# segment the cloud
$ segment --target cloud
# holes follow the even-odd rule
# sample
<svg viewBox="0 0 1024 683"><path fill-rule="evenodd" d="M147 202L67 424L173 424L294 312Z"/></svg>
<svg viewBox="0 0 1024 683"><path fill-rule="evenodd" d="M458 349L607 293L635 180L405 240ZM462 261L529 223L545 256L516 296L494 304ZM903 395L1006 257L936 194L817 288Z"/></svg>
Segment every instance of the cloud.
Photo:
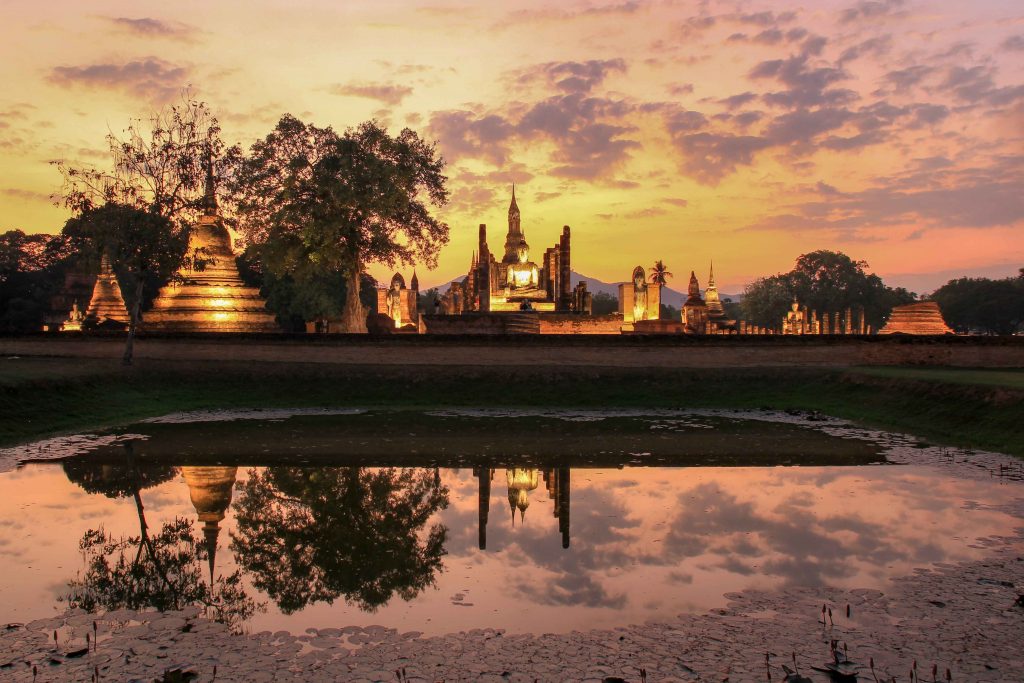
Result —
<svg viewBox="0 0 1024 683"><path fill-rule="evenodd" d="M121 64L113 63L104 63L81 66L57 66L52 69L49 76L49 81L63 87L81 86L112 90L120 90L152 102L167 102L179 94L182 89L188 85L189 68L173 64L153 56L136 61L132 61Z"/></svg>
<svg viewBox="0 0 1024 683"><path fill-rule="evenodd" d="M471 110L450 110L432 112L427 129L430 135L437 139L445 156L452 160L464 157L474 157L483 158L499 165L503 164L509 152L508 144L515 132L515 127L503 117L495 114L478 115Z"/></svg>
<svg viewBox="0 0 1024 683"><path fill-rule="evenodd" d="M334 84L328 87L328 92L334 95L349 97L357 97L377 100L389 105L400 105L402 100L414 91L411 87L387 83L350 82L346 84Z"/></svg>
<svg viewBox="0 0 1024 683"><path fill-rule="evenodd" d="M837 61L841 64L855 60L864 56L882 56L888 53L892 47L892 39L891 34L879 35L860 42L844 50Z"/></svg>
<svg viewBox="0 0 1024 683"><path fill-rule="evenodd" d="M173 21L172 22L151 18L106 17L106 20L121 31L145 38L164 38L189 42L193 41L199 32L199 28L184 23Z"/></svg>
<svg viewBox="0 0 1024 683"><path fill-rule="evenodd" d="M50 195L36 191L19 188L1 188L0 195L24 201L46 202L50 203L52 200Z"/></svg>
<svg viewBox="0 0 1024 683"><path fill-rule="evenodd" d="M788 87L784 90L765 94L761 98L770 105L789 107L804 107L842 104L857 100L860 96L851 90L834 88L829 86L850 77L843 69L830 66L811 66L809 62L810 54L806 52L783 59L768 60L758 63L749 73L749 77L754 80L773 79Z"/></svg>
<svg viewBox="0 0 1024 683"><path fill-rule="evenodd" d="M1018 34L1006 38L1000 45L1001 49L1012 51L1024 51L1024 34Z"/></svg>
<svg viewBox="0 0 1024 683"><path fill-rule="evenodd" d="M1024 220L1024 197L1019 189L1024 180L1024 155L997 157L987 166L975 166L962 169L953 168L950 160L943 157L933 157L916 160L903 174L876 178L871 187L857 192L840 192L830 186L819 184L819 192L828 197L826 201L815 200L801 204L790 213L768 217L749 227L756 229L838 230L853 238L862 230L895 225L914 224L935 228L989 228L1016 225Z"/></svg>
<svg viewBox="0 0 1024 683"><path fill-rule="evenodd" d="M732 110L741 107L758 98L758 96L752 92L748 91L743 93L742 93L718 100L720 104L724 105L727 109Z"/></svg>
<svg viewBox="0 0 1024 683"><path fill-rule="evenodd" d="M627 68L626 62L620 58L607 60L600 60L553 62L539 65L526 70L520 76L518 80L525 83L540 79L566 93L588 93L595 87L599 85L612 73L624 73Z"/></svg>
<svg viewBox="0 0 1024 683"><path fill-rule="evenodd" d="M842 11L839 18L840 22L845 24L867 20L871 20L893 14L896 9L904 4L905 0L862 0L854 5Z"/></svg>
<svg viewBox="0 0 1024 683"><path fill-rule="evenodd" d="M701 183L713 185L718 183L722 178L733 173L740 165L750 165L756 153L770 146L770 142L761 137L720 133L702 132L698 133L678 135L674 137L675 145L682 155L681 164L683 171Z"/></svg>
<svg viewBox="0 0 1024 683"><path fill-rule="evenodd" d="M994 79L996 72L995 68L987 65L977 65L972 67L954 66L947 71L946 77L938 88L952 93L957 99L970 104L979 104L983 103L995 106L1003 106L1024 98L1024 84L1012 86L997 87Z"/></svg>

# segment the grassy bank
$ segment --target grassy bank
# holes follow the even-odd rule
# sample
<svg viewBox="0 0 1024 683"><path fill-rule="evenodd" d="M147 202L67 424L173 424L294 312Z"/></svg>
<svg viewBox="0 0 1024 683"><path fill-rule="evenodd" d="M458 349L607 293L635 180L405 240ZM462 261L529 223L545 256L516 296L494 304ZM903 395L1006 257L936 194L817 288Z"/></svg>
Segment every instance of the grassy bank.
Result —
<svg viewBox="0 0 1024 683"><path fill-rule="evenodd" d="M317 364L147 361L127 370L114 362L79 359L20 358L0 360L0 444L8 445L59 433L114 426L175 411L239 407L435 407L439 406L688 407L754 408L813 410L881 428L907 432L938 443L996 450L1023 456L1024 372L1011 370L879 369L658 369L542 368L363 367Z"/></svg>

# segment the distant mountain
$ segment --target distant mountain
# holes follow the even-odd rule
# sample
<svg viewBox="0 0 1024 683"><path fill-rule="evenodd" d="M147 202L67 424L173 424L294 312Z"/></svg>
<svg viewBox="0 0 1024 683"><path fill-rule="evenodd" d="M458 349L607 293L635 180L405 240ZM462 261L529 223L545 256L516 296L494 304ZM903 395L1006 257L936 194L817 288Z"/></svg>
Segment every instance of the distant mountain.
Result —
<svg viewBox="0 0 1024 683"><path fill-rule="evenodd" d="M578 282L585 281L590 292L594 294L603 293L618 297L618 288L619 282L609 283L572 271L571 276L571 284L574 288ZM679 307L686 298L687 294L667 286L663 289L662 298L664 303L674 306ZM742 295L719 292L721 300L728 298L735 302L742 300Z"/></svg>
<svg viewBox="0 0 1024 683"><path fill-rule="evenodd" d="M579 273L575 271L571 271L570 283L573 288L581 281L585 281L589 290L592 294L603 293L617 298L619 282L609 283ZM686 298L687 294L666 286L663 292L663 302L678 308ZM743 295L735 294L719 293L722 300L728 298L735 302L741 301ZM443 293L447 291L451 284L461 281L466 276L462 276L456 280L438 286L439 292Z"/></svg>

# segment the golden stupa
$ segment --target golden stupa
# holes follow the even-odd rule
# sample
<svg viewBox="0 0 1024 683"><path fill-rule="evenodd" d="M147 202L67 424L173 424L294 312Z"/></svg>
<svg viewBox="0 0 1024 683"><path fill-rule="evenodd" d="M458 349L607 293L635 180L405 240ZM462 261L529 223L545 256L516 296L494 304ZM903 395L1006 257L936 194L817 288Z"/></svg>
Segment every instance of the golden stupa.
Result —
<svg viewBox="0 0 1024 683"><path fill-rule="evenodd" d="M203 214L190 233L188 252L190 256L196 255L207 262L202 270L179 270L180 282L170 284L162 290L143 320L148 331L201 332L280 332L273 314L269 312L257 288L245 285L239 274L231 244L231 238L218 213L211 163L207 169L206 191L202 206Z"/></svg>
<svg viewBox="0 0 1024 683"><path fill-rule="evenodd" d="M211 583L213 581L217 541L220 529L220 523L225 517L226 511L230 504L238 467L214 466L186 466L181 468L182 474L189 490L191 501L198 515L199 521L203 523L203 532L207 549Z"/></svg>
<svg viewBox="0 0 1024 683"><path fill-rule="evenodd" d="M105 252L101 259L100 271L97 277L85 317L94 319L101 324L108 321L125 324L129 323L129 317L117 278L111 266L108 256Z"/></svg>

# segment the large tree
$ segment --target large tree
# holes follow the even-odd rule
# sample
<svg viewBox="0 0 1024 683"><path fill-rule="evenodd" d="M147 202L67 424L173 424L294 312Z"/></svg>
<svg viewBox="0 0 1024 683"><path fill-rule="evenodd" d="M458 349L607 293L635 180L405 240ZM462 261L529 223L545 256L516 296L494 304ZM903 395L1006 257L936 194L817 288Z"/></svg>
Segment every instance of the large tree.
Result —
<svg viewBox="0 0 1024 683"><path fill-rule="evenodd" d="M880 327L894 306L915 301L915 295L905 289L887 287L878 275L867 273L868 263L862 260L856 261L841 252L819 250L802 255L797 259L794 269L788 272L761 278L748 285L743 294L742 305L744 316L749 321L762 326L774 327L779 324L795 298L801 305L822 314L842 312L849 308L855 311L863 311L868 324L875 328Z"/></svg>
<svg viewBox="0 0 1024 683"><path fill-rule="evenodd" d="M406 468L306 468L280 467L251 471L234 506L237 523L231 546L239 565L252 577L253 584L272 598L284 613L291 613L317 601L331 603L340 596L370 612L387 603L395 593L407 601L435 582L435 573L441 570L447 529L438 522L426 527L434 514L448 505L448 491L429 470Z"/></svg>
<svg viewBox="0 0 1024 683"><path fill-rule="evenodd" d="M60 290L67 265L69 255L60 239L50 234L36 234L28 235L18 229L0 234L0 332L23 332L40 330L50 303L50 298Z"/></svg>
<svg viewBox="0 0 1024 683"><path fill-rule="evenodd" d="M193 99L186 92L180 103L163 108L144 119L132 120L121 136L110 132L106 139L112 163L109 167L77 166L64 160L53 161L65 180L62 195L66 206L77 212L112 202L146 210L174 221L194 222L200 211L209 159L221 156L224 146L220 136L221 130L217 119L205 103Z"/></svg>
<svg viewBox="0 0 1024 683"><path fill-rule="evenodd" d="M1019 277L995 280L984 278L962 278L951 280L933 293L932 297L939 305L947 324L962 333L976 332L1005 335L1014 334L1024 323L1024 269Z"/></svg>
<svg viewBox="0 0 1024 683"><path fill-rule="evenodd" d="M359 298L359 281L368 263L377 262L390 266L420 262L431 268L436 267L438 251L448 242L448 225L430 215L429 206L441 207L448 199L443 161L433 147L408 128L393 137L373 120L340 134L329 127L323 129L286 114L266 138L255 143L246 155L236 148L229 156L235 169L229 185L241 232L261 248L263 266L277 275L303 278L343 271L348 284L342 320L345 332L366 332L366 312Z"/></svg>
<svg viewBox="0 0 1024 683"><path fill-rule="evenodd" d="M201 210L205 178L210 164L223 150L218 121L206 105L185 94L181 103L167 107L151 115L147 121L132 121L121 137L111 133L106 137L113 164L108 168L76 166L65 161L55 162L64 179L62 194L65 204L83 224L75 228L80 235L101 235L102 239L89 238L94 254L107 249L116 271L132 273L136 295L133 299L124 362L131 365L144 285L154 272L170 277L184 265L202 268L206 254L187 254L188 231Z"/></svg>
<svg viewBox="0 0 1024 683"><path fill-rule="evenodd" d="M108 203L94 208L87 208L66 223L62 235L81 253L91 253L98 259L98 254L105 253L131 281L127 296L130 309L130 319L123 360L126 365L132 364L135 333L139 323L142 303L147 283L162 282L174 277L179 267L190 257L186 256L188 241L187 231L177 230L168 218L147 210L115 203Z"/></svg>

